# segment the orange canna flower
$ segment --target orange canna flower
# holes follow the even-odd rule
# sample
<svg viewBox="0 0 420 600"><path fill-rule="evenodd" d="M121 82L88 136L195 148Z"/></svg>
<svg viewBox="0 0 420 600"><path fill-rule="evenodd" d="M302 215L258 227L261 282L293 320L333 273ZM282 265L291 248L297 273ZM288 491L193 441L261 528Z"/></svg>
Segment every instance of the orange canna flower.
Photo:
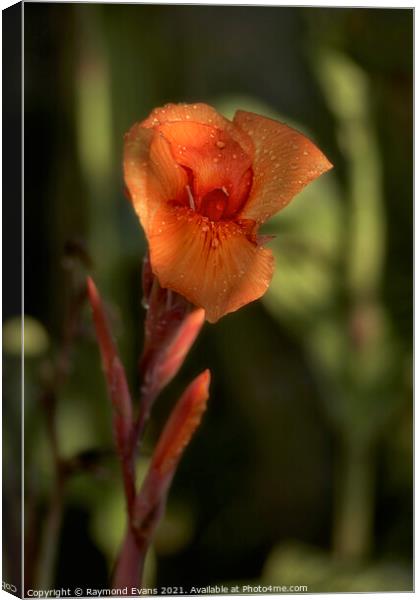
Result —
<svg viewBox="0 0 420 600"><path fill-rule="evenodd" d="M257 235L259 226L284 207L310 182L333 166L308 138L284 124L249 112L237 111L232 123L207 104L179 105L169 104L162 108L155 109L147 119L134 125L126 135L124 154L124 176L130 197L148 239L152 269L162 287L174 290L196 305L205 309L207 320L211 322L262 296L269 286L273 273L273 254L263 246L265 240Z"/></svg>

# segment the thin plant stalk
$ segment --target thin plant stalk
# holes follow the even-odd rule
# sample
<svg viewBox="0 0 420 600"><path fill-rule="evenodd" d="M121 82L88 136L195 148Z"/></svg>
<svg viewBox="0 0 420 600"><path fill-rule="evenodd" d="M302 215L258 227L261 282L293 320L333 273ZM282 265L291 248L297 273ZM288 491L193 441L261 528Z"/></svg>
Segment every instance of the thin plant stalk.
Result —
<svg viewBox="0 0 420 600"><path fill-rule="evenodd" d="M133 405L125 372L112 337L100 295L92 279L88 278L87 287L106 380L113 408L113 422L115 442L119 456L127 507L127 531L116 566L113 578L113 588L129 587L135 589L142 577L145 559L154 532L163 513L170 484L182 453L200 422L208 395L209 375L207 371L195 379L180 398L161 436L147 476L140 490L136 491L135 470L137 450L145 429L153 404L161 391L177 373L204 323L204 310L194 308L181 296L160 287L148 270L149 262L145 261L143 272L143 286L147 308L145 328L146 332L145 345L140 364L143 379L138 416L134 417ZM167 466L163 471L160 461Z"/></svg>
<svg viewBox="0 0 420 600"><path fill-rule="evenodd" d="M359 562L363 560L369 555L372 544L372 536L374 493L372 481L373 461L372 451L368 444L358 443L354 441L347 444L340 457L339 468L339 479L340 486L337 491L337 498L333 545L335 556L339 559L354 562Z"/></svg>
<svg viewBox="0 0 420 600"><path fill-rule="evenodd" d="M36 583L39 589L47 589L53 587L53 580L57 554L58 544L64 509L64 491L69 473L64 460L61 455L57 431L56 416L58 391L67 378L70 367L71 355L81 319L81 313L86 297L86 291L85 286L77 287L72 279L72 296L67 314L64 321L62 342L55 362L52 377L41 396L40 402L44 409L47 433L52 458L54 474L54 482L53 491L43 530L41 536L41 543L36 573Z"/></svg>

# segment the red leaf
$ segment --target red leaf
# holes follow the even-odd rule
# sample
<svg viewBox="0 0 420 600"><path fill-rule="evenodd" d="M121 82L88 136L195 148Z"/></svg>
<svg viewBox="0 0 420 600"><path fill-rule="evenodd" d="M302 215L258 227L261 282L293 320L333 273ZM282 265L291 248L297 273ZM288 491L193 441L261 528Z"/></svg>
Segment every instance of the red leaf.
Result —
<svg viewBox="0 0 420 600"><path fill-rule="evenodd" d="M169 487L179 462L184 451L201 422L209 394L210 372L206 369L190 384L176 404L159 438L148 472L141 489L136 499L133 517L133 525L137 536L150 538L158 522L164 508Z"/></svg>
<svg viewBox="0 0 420 600"><path fill-rule="evenodd" d="M100 295L92 279L88 276L87 283L88 295L93 314L94 321L98 343L100 349L103 367L107 383L108 390L114 409L114 428L118 449L121 455L125 456L130 449L131 434L133 425L132 410L132 403L129 388L127 382L124 368L118 355L118 351L112 338Z"/></svg>
<svg viewBox="0 0 420 600"><path fill-rule="evenodd" d="M145 346L145 351L142 358L142 370L144 374L143 387L143 392L147 395L155 396L169 383L179 370L198 335L204 323L205 313L203 309L198 308L184 314L180 313L177 306L164 312L156 324L153 332Z"/></svg>
<svg viewBox="0 0 420 600"><path fill-rule="evenodd" d="M176 405L160 437L152 459L151 469L155 469L162 474L175 469L181 455L201 421L209 395L210 373L208 368L196 378L187 388Z"/></svg>

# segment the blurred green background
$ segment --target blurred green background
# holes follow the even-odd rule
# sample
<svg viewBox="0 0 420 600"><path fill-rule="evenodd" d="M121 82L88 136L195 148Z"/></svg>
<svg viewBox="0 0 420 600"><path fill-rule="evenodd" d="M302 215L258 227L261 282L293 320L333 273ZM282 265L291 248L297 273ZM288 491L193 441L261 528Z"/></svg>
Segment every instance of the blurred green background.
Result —
<svg viewBox="0 0 420 600"><path fill-rule="evenodd" d="M91 271L106 300L133 390L139 386L135 366L142 342L144 311L140 304L140 263L146 249L143 233L123 191L121 162L123 135L130 125L167 101L206 101L230 117L237 107L279 118L310 135L336 167L309 187L285 210L269 221L265 229L278 237L270 244L276 257L276 275L265 298L205 328L182 370L156 405L139 467L143 471L156 437L175 398L195 374L209 366L213 376L208 412L179 469L147 567L147 585L267 584L306 585L311 592L406 590L412 589L412 40L412 10L131 5L25 4L25 311L28 316L26 342L26 477L27 581L37 585L105 587L124 531L124 508L118 466L113 456L109 406L89 312L85 309L69 372L58 391L56 413L60 452L65 458L85 457L66 483L62 513L50 516L54 489L53 462L41 398L46 374L58 350L69 294L69 259L63 260L65 244L82 244L92 259ZM16 322L10 321L5 345L6 361L12 370L16 360Z"/></svg>

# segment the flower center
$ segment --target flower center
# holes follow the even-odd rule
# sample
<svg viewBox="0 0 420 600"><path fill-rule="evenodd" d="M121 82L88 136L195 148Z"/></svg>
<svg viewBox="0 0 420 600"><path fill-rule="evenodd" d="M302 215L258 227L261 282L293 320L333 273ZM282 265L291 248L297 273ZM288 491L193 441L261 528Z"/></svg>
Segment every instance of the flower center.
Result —
<svg viewBox="0 0 420 600"><path fill-rule="evenodd" d="M187 177L185 187L179 191L178 197L170 200L214 221L225 220L233 220L239 215L249 196L253 177L252 164L252 156L243 149L239 142L223 129L202 123L179 121L161 124L158 129L169 144L171 153L177 165L185 171Z"/></svg>
<svg viewBox="0 0 420 600"><path fill-rule="evenodd" d="M239 213L245 204L248 198L252 182L252 168L246 171L236 187L229 183L225 185L220 185L202 193L197 192L197 187L193 171L187 167L183 167L188 176L188 184L185 188L185 192L177 202L206 217L213 221L226 220L233 220Z"/></svg>
<svg viewBox="0 0 420 600"><path fill-rule="evenodd" d="M216 221L221 220L228 205L229 194L227 192L226 187L221 189L215 189L206 194L201 200L199 213L207 217L211 220Z"/></svg>

